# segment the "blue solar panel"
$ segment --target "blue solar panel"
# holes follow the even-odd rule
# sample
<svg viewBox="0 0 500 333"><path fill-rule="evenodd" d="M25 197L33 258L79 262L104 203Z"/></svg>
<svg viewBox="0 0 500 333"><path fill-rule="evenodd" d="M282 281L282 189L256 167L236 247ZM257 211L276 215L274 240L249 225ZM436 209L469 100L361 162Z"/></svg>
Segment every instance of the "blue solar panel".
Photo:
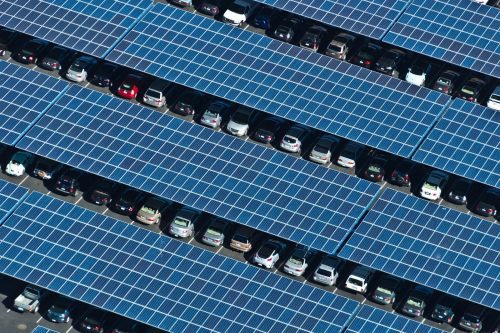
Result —
<svg viewBox="0 0 500 333"><path fill-rule="evenodd" d="M383 39L386 42L451 63L483 73L500 78L500 11L490 6L482 5L470 0L420 0L412 2Z"/></svg>
<svg viewBox="0 0 500 333"><path fill-rule="evenodd" d="M107 59L163 78L322 130L405 157L409 156L435 121L449 99L446 95L322 55L251 32L169 6L157 4L109 55Z"/></svg>
<svg viewBox="0 0 500 333"><path fill-rule="evenodd" d="M434 128L425 139L420 147L413 156L413 160L483 183L500 188L500 112L469 102L459 99L455 99Z"/></svg>
<svg viewBox="0 0 500 333"><path fill-rule="evenodd" d="M14 145L20 138L38 119L47 109L68 87L67 83L59 79L13 64L0 60L0 142L9 145Z"/></svg>
<svg viewBox="0 0 500 333"><path fill-rule="evenodd" d="M500 298L498 294L500 287L500 225L391 189L386 189L340 252L339 256L350 260L418 283L495 309L500 309Z"/></svg>
<svg viewBox="0 0 500 333"><path fill-rule="evenodd" d="M345 332L346 333L428 333L441 333L446 331L438 329L397 314L388 312L365 304L363 304L359 311L349 325Z"/></svg>
<svg viewBox="0 0 500 333"><path fill-rule="evenodd" d="M358 302L285 277L280 276L247 264L114 219L43 194L35 192L30 195L0 229L0 271L6 274L144 323L173 332L207 332L211 330L218 332L340 332L358 307Z"/></svg>
<svg viewBox="0 0 500 333"><path fill-rule="evenodd" d="M0 179L0 226L6 218L11 214L20 203L28 194L28 189Z"/></svg>
<svg viewBox="0 0 500 333"><path fill-rule="evenodd" d="M0 19L1 25L23 33L47 40L56 44L102 58L110 49L135 23L152 3L153 0L19 0L0 1Z"/></svg>
<svg viewBox="0 0 500 333"><path fill-rule="evenodd" d="M324 23L332 26L337 27L372 38L381 39L410 1L408 0L327 0L323 1L311 0L255 0L258 2Z"/></svg>
<svg viewBox="0 0 500 333"><path fill-rule="evenodd" d="M31 333L58 333L60 332L41 326L37 326L36 329L35 327Z"/></svg>
<svg viewBox="0 0 500 333"><path fill-rule="evenodd" d="M61 162L184 204L276 235L332 254L356 223L381 187L377 185L250 142L245 141L111 96L73 85L67 92L19 143L18 147Z"/></svg>

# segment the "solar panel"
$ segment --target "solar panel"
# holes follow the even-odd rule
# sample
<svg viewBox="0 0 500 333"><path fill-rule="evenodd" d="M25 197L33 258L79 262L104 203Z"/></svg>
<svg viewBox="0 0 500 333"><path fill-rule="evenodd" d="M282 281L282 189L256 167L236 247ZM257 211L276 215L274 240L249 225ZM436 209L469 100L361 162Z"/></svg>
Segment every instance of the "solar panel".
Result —
<svg viewBox="0 0 500 333"><path fill-rule="evenodd" d="M15 209L24 199L28 194L28 189L14 184L10 182L0 179L0 226L3 222Z"/></svg>
<svg viewBox="0 0 500 333"><path fill-rule="evenodd" d="M408 4L410 0L328 0L324 1L306 0L255 0L258 2L324 23L332 26L337 27L372 38L381 39L385 33L391 26Z"/></svg>
<svg viewBox="0 0 500 333"><path fill-rule="evenodd" d="M421 0L412 2L382 40L386 42L463 67L495 77L500 77L500 11L490 6L485 6L469 0Z"/></svg>
<svg viewBox="0 0 500 333"><path fill-rule="evenodd" d="M33 329L32 333L59 333L59 332L42 326L38 326Z"/></svg>
<svg viewBox="0 0 500 333"><path fill-rule="evenodd" d="M103 57L122 37L135 23L152 4L152 0L17 0L0 1L0 20L3 26L79 51L98 57Z"/></svg>
<svg viewBox="0 0 500 333"><path fill-rule="evenodd" d="M169 6L157 4L108 56L108 60L184 85L282 117L405 157L409 156L435 121L449 99L446 95L410 84L406 82L260 35Z"/></svg>
<svg viewBox="0 0 500 333"><path fill-rule="evenodd" d="M346 333L364 333L368 332L373 333L440 333L445 331L424 324L403 316L373 307L369 305L363 304L351 323L349 325L345 332Z"/></svg>
<svg viewBox="0 0 500 333"><path fill-rule="evenodd" d="M479 105L456 98L445 112L443 117L425 139L420 147L413 156L413 160L483 183L500 188L500 112Z"/></svg>
<svg viewBox="0 0 500 333"><path fill-rule="evenodd" d="M258 268L238 261L100 214L40 193L35 192L30 195L0 229L0 269L3 273L147 324L173 332L307 332L340 332L360 304L355 301L320 289Z"/></svg>
<svg viewBox="0 0 500 333"><path fill-rule="evenodd" d="M68 84L63 81L47 75L33 71L23 67L0 60L0 142L9 145L14 145L20 138L39 118L47 109L67 88Z"/></svg>
<svg viewBox="0 0 500 333"><path fill-rule="evenodd" d="M496 309L500 309L500 299L497 294L500 289L500 225L391 189L386 189L366 216L346 244L341 250L339 256L350 260L444 292L456 296Z"/></svg>

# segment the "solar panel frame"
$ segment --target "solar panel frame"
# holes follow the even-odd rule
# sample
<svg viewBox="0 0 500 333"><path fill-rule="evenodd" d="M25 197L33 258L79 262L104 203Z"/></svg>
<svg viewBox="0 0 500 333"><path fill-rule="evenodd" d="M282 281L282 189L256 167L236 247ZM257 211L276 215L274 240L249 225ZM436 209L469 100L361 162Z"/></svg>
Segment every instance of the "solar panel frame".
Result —
<svg viewBox="0 0 500 333"><path fill-rule="evenodd" d="M4 221L29 194L29 190L26 188L1 179L0 180L0 227Z"/></svg>
<svg viewBox="0 0 500 333"><path fill-rule="evenodd" d="M173 332L264 332L268 331L291 332L340 332L359 306L358 302L232 259L112 218L44 194L33 192L0 229L0 269L3 273L147 324Z"/></svg>
<svg viewBox="0 0 500 333"><path fill-rule="evenodd" d="M340 251L339 256L361 264L444 292L497 310L500 309L500 298L497 293L500 288L500 225L391 189L386 189L359 225L356 230Z"/></svg>
<svg viewBox="0 0 500 333"><path fill-rule="evenodd" d="M500 113L492 109L473 103L459 99L455 99L412 157L415 161L429 165L478 182L500 188Z"/></svg>
<svg viewBox="0 0 500 333"><path fill-rule="evenodd" d="M59 332L39 325L33 329L31 333L59 333Z"/></svg>
<svg viewBox="0 0 500 333"><path fill-rule="evenodd" d="M169 6L157 4L110 53L105 59L171 81L297 122L404 157L409 157L425 134L435 122L450 99L447 95L322 55L251 32Z"/></svg>

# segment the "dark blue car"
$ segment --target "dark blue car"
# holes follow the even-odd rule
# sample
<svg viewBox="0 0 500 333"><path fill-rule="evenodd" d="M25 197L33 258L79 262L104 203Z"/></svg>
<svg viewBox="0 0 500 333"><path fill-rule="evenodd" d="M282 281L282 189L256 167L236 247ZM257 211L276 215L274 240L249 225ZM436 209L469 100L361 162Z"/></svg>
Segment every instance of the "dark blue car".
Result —
<svg viewBox="0 0 500 333"><path fill-rule="evenodd" d="M277 11L273 8L269 7L264 7L259 10L258 11L254 17L253 24L256 27L261 28L267 30L271 28L271 24L274 19L273 19L276 15Z"/></svg>
<svg viewBox="0 0 500 333"><path fill-rule="evenodd" d="M73 302L72 300L68 298L63 296L58 296L48 310L46 315L47 319L53 322L58 323L65 323L69 322L70 318L70 313Z"/></svg>

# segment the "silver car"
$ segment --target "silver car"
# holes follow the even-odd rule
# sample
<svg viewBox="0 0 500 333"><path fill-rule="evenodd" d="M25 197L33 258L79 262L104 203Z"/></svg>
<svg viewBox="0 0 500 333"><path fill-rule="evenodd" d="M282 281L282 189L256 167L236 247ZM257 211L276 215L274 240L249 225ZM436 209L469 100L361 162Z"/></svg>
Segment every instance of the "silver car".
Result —
<svg viewBox="0 0 500 333"><path fill-rule="evenodd" d="M169 202L163 199L156 197L150 197L139 210L136 215L136 220L142 223L147 224L158 224L161 220L162 214L166 209L169 204Z"/></svg>
<svg viewBox="0 0 500 333"><path fill-rule="evenodd" d="M225 234L228 230L230 226L230 222L219 218L215 218L217 219L213 219L207 228L202 238L203 243L208 244L206 245L217 246L215 247L221 246L224 242Z"/></svg>
<svg viewBox="0 0 500 333"><path fill-rule="evenodd" d="M344 261L336 257L330 256L325 256L322 260L320 264L316 269L313 276L313 280L318 283L330 286L333 286L336 282L339 276L340 271L344 265Z"/></svg>
<svg viewBox="0 0 500 333"><path fill-rule="evenodd" d="M97 63L96 59L90 56L80 56L72 63L66 73L66 79L76 82L82 82L86 80L88 76L89 72Z"/></svg>
<svg viewBox="0 0 500 333"><path fill-rule="evenodd" d="M296 248L290 258L288 259L283 267L284 272L294 276L302 276L309 265L309 263L313 256L313 252L312 252L307 249L301 248Z"/></svg>
<svg viewBox="0 0 500 333"><path fill-rule="evenodd" d="M323 135L318 141L311 151L309 157L310 160L317 163L324 164L328 163L331 159L333 152L339 143L340 139L332 135Z"/></svg>
<svg viewBox="0 0 500 333"><path fill-rule="evenodd" d="M308 136L311 131L309 127L299 124L293 125L287 130L280 143L280 148L286 151L300 154L301 152L302 146L304 142Z"/></svg>
<svg viewBox="0 0 500 333"><path fill-rule="evenodd" d="M169 227L169 233L173 236L182 238L189 237L194 235L194 223L198 218L201 212L185 207L178 211L176 215L171 223Z"/></svg>
<svg viewBox="0 0 500 333"><path fill-rule="evenodd" d="M227 132L233 135L238 136L244 136L248 134L250 124L255 118L258 112L254 109L243 106L240 106L231 116L229 121L226 126Z"/></svg>
<svg viewBox="0 0 500 333"><path fill-rule="evenodd" d="M200 124L213 128L218 128L221 124L222 120L225 115L229 110L231 106L230 104L221 100L216 100L211 102L205 110L202 115L200 119Z"/></svg>

